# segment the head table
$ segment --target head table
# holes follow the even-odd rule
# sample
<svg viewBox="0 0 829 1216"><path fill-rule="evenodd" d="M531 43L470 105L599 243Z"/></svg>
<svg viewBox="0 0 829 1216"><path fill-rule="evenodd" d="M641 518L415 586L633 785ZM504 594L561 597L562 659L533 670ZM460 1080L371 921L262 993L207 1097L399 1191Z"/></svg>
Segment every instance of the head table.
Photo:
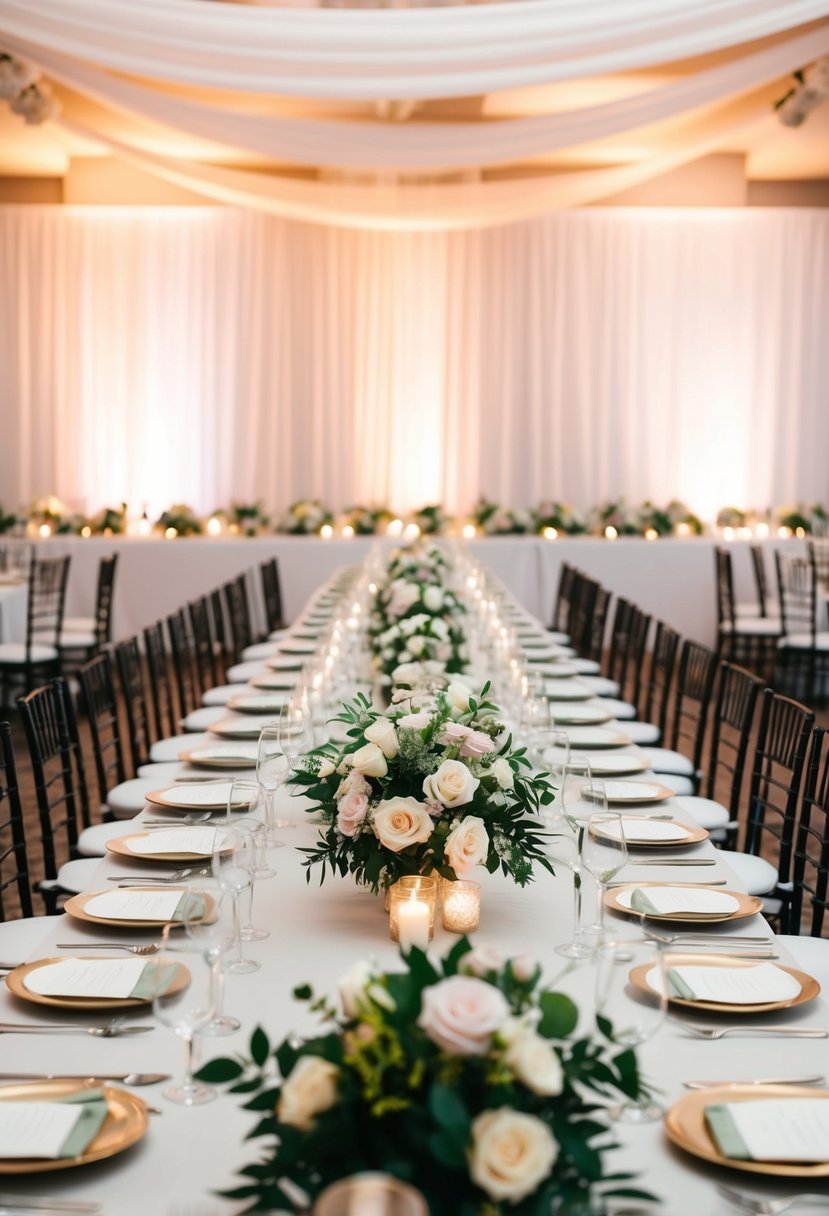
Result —
<svg viewBox="0 0 829 1216"><path fill-rule="evenodd" d="M263 964L258 974L229 976L225 993L225 1011L242 1019L242 1030L232 1037L198 1039L202 1059L246 1051L251 1030L260 1023L275 1042L290 1031L309 1032L318 1024L291 995L295 984L309 982L318 993L336 994L337 981L355 960L375 957L384 969L393 969L398 958L381 900L347 879L307 880L297 848L313 843L317 830L304 815L305 800L280 789L277 810L291 823L280 832L286 846L269 854L278 876L255 884L255 922L270 927L270 938L246 947ZM133 1091L162 1112L151 1115L146 1136L131 1149L95 1166L3 1180L0 1190L99 1202L107 1216L222 1216L240 1211L242 1205L219 1198L215 1191L237 1184L234 1170L256 1158L256 1145L242 1143L257 1117L241 1110L241 1098L224 1094L208 1105L188 1109L165 1102L158 1085ZM592 960L569 962L556 954L553 947L570 939L572 928L572 876L562 865L554 878L542 870L524 890L499 875L474 872L482 885L482 916L476 944L495 946L506 956L527 952L542 964L547 982L572 996L580 1006L583 1030L592 1029L595 969ZM829 1068L829 1040L736 1037L710 1042L692 1037L671 1015L639 1053L646 1077L655 1084L666 1109L684 1093L683 1082L689 1079L746 1080L760 1076L796 1076ZM640 1183L661 1198L662 1216L723 1216L731 1210L715 1191L718 1180L771 1196L808 1188L707 1165L669 1145L660 1122L638 1126L617 1125L620 1146L607 1165L638 1171ZM2 1072L63 1073L164 1072L181 1074L182 1042L160 1024L149 1034L120 1038L2 1035ZM708 840L689 849L689 855L714 858L716 864L692 871L667 864L643 869L630 860L617 879L682 882L723 879L736 890L740 883ZM56 942L74 943L82 954L85 943L124 940L123 933L66 917L44 924L44 938L31 958L57 957ZM762 1016L761 1024L829 1028L826 995L798 1008ZM0 1021L43 1025L66 1018L17 999L4 989L0 994ZM89 889L111 889L110 877L129 874L152 878L152 869L109 855L102 859ZM725 926L730 933L773 935L760 915ZM639 935L636 922L608 914L607 937ZM443 955L457 938L437 926L432 951ZM158 808L145 807L138 819L122 826L125 834L136 829L145 817L157 818ZM808 1190L824 1192L829 1213L829 1179L809 1182ZM150 1010L130 1011L130 1021L143 1025L153 1020ZM672 799L657 808L692 822ZM128 940L151 943L155 934L133 930ZM725 1024L730 1020L709 1015L709 1025ZM792 962L781 948L781 963Z"/></svg>

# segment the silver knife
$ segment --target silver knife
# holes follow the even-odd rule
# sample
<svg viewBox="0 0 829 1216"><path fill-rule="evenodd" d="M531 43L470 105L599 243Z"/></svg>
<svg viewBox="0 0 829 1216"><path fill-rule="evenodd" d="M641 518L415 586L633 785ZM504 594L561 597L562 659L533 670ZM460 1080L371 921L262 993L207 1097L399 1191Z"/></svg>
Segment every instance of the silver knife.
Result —
<svg viewBox="0 0 829 1216"><path fill-rule="evenodd" d="M137 1087L159 1083L170 1079L170 1074L129 1072L116 1074L106 1074L97 1072L86 1074L59 1073L51 1074L5 1072L0 1074L0 1084L11 1083L24 1080L74 1080L117 1081L132 1087Z"/></svg>
<svg viewBox="0 0 829 1216"><path fill-rule="evenodd" d="M0 1193L0 1211L7 1212L15 1212L31 1210L35 1212L52 1212L75 1216L93 1216L101 1211L101 1205L97 1203L89 1203L28 1195L20 1195Z"/></svg>
<svg viewBox="0 0 829 1216"><path fill-rule="evenodd" d="M671 858L648 859L636 860L631 858L628 862L629 865L640 867L641 866L713 866L717 864L716 859L710 858L687 858L669 857Z"/></svg>
<svg viewBox="0 0 829 1216"><path fill-rule="evenodd" d="M694 1080L684 1081L683 1084L687 1089L698 1090L727 1085L820 1085L825 1084L825 1077L817 1074L798 1077L783 1077L742 1080Z"/></svg>

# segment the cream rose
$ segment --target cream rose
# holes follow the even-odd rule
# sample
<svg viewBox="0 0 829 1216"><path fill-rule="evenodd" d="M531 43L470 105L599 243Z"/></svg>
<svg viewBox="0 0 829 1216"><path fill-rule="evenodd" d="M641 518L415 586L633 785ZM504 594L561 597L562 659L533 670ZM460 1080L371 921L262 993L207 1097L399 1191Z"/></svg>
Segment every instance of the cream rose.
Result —
<svg viewBox="0 0 829 1216"><path fill-rule="evenodd" d="M495 779L501 789L514 789L514 772L508 761L504 758L500 756L491 766L489 771Z"/></svg>
<svg viewBox="0 0 829 1216"><path fill-rule="evenodd" d="M424 605L430 612L434 613L440 611L444 602L444 594L441 588L434 586L429 586L424 589L422 597Z"/></svg>
<svg viewBox="0 0 829 1216"><path fill-rule="evenodd" d="M337 1102L337 1084L339 1077L339 1070L335 1065L319 1056L301 1056L283 1084L276 1110L278 1121L303 1131L309 1131L313 1128L316 1116L331 1108Z"/></svg>
<svg viewBox="0 0 829 1216"><path fill-rule="evenodd" d="M473 1143L470 1160L470 1177L493 1200L515 1203L532 1194L549 1175L558 1156L558 1145L548 1127L536 1117L506 1108L481 1113L472 1124Z"/></svg>
<svg viewBox="0 0 829 1216"><path fill-rule="evenodd" d="M384 777L388 771L388 767L385 756L378 745L370 741L351 755L351 764L354 769L369 777Z"/></svg>
<svg viewBox="0 0 829 1216"><path fill-rule="evenodd" d="M393 724L387 717L378 717L364 732L365 738L379 747L387 760L396 757L399 747L396 732Z"/></svg>
<svg viewBox="0 0 829 1216"><path fill-rule="evenodd" d="M368 798L365 793L351 792L338 802L337 809L337 826L342 835L348 837L354 837L357 828L365 819L369 805Z"/></svg>
<svg viewBox="0 0 829 1216"><path fill-rule="evenodd" d="M460 970L465 973L481 977L493 972L500 972L504 965L504 957L496 948L488 946L477 946L464 955L459 964Z"/></svg>
<svg viewBox="0 0 829 1216"><path fill-rule="evenodd" d="M416 713L411 713L402 717L397 720L397 726L401 729L410 729L421 730L429 726L432 719L432 715L424 710Z"/></svg>
<svg viewBox="0 0 829 1216"><path fill-rule="evenodd" d="M458 760L445 760L436 771L425 778L423 784L423 792L429 800L441 802L445 806L451 808L462 806L471 801L480 783L465 764Z"/></svg>
<svg viewBox="0 0 829 1216"><path fill-rule="evenodd" d="M376 973L374 965L366 960L357 960L341 978L338 983L338 988L342 1009L346 1018L353 1019L357 1017L361 1008L366 1002L367 990L374 980Z"/></svg>
<svg viewBox="0 0 829 1216"><path fill-rule="evenodd" d="M335 772L335 767L332 761L327 758L323 758L320 763L317 773L318 779L324 779L331 775Z"/></svg>
<svg viewBox="0 0 829 1216"><path fill-rule="evenodd" d="M494 1034L500 1029L509 1016L509 1006L503 994L491 984L471 976L458 975L443 980L424 989L418 1025L432 1041L448 1054L465 1056L482 1055L488 1051Z"/></svg>
<svg viewBox="0 0 829 1216"><path fill-rule="evenodd" d="M373 829L381 844L395 852L399 852L411 845L428 841L433 829L433 824L427 809L413 797L396 797L388 800L381 801L375 809L373 817Z"/></svg>
<svg viewBox="0 0 829 1216"><path fill-rule="evenodd" d="M555 1096L561 1092L563 1083L563 1073L559 1057L549 1042L530 1029L515 1036L505 1055L505 1061L519 1081L535 1094L542 1096Z"/></svg>
<svg viewBox="0 0 829 1216"><path fill-rule="evenodd" d="M469 708L469 699L474 695L472 689L467 685L461 681L453 681L449 685L446 691L451 708L457 712L464 713L468 712Z"/></svg>
<svg viewBox="0 0 829 1216"><path fill-rule="evenodd" d="M411 655L415 657L420 657L423 653L427 646L429 640L424 636L419 634L409 638L408 643L408 649Z"/></svg>
<svg viewBox="0 0 829 1216"><path fill-rule="evenodd" d="M459 877L463 877L475 866L485 861L489 851L489 837L482 819L477 816L468 816L455 827L447 838L445 846L445 857Z"/></svg>

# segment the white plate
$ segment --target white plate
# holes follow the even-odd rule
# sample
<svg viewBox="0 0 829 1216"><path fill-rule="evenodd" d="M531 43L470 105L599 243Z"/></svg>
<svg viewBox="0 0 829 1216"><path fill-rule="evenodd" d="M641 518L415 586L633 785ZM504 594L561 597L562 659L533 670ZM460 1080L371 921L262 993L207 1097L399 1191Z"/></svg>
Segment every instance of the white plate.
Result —
<svg viewBox="0 0 829 1216"><path fill-rule="evenodd" d="M290 698L285 691L284 695L273 694L253 694L236 697L227 702L227 708L232 711L249 714L256 713L278 713L282 708L290 703Z"/></svg>
<svg viewBox="0 0 829 1216"><path fill-rule="evenodd" d="M210 727L209 733L225 738L252 739L258 739L262 729L266 725L272 724L275 720L274 715L262 717L250 715L245 715L238 718L228 718L214 724Z"/></svg>
<svg viewBox="0 0 829 1216"><path fill-rule="evenodd" d="M733 895L723 892L667 885L663 888L647 886L643 888L644 894L649 897L655 892L666 890L680 897L681 906L675 911L698 915L702 917L716 915L729 915L739 909L740 903ZM632 899L634 887L617 893L616 900L623 907L633 911ZM681 902L683 895L688 903ZM716 939L712 934L712 940Z"/></svg>
<svg viewBox="0 0 829 1216"><path fill-rule="evenodd" d="M689 829L672 822L664 822L652 819L626 819L623 825L614 821L603 825L601 829L596 829L596 834L617 840L621 838L622 832L627 843L634 844L641 842L648 843L680 843L686 840L690 834Z"/></svg>
<svg viewBox="0 0 829 1216"><path fill-rule="evenodd" d="M226 781L191 783L181 782L146 795L146 801L154 805L182 808L225 808L229 800L232 782ZM249 800L240 794L234 800L234 805L241 805Z"/></svg>
<svg viewBox="0 0 829 1216"><path fill-rule="evenodd" d="M295 654L302 655L311 655L315 653L318 647L318 643L315 639L307 641L295 639L285 639L279 643L279 653L289 655Z"/></svg>
<svg viewBox="0 0 829 1216"><path fill-rule="evenodd" d="M183 751L180 756L183 762L202 767L222 769L233 768L249 768L255 766L257 759L257 745L248 743L231 744L229 743Z"/></svg>
<svg viewBox="0 0 829 1216"><path fill-rule="evenodd" d="M610 780L602 783L609 803L631 803L635 804L656 803L662 802L673 796L674 791L664 786L654 783L623 780ZM582 794L587 800L591 798L589 783L582 786Z"/></svg>
<svg viewBox="0 0 829 1216"><path fill-rule="evenodd" d="M278 655L267 660L264 665L269 669L275 671L292 671L299 672L305 664L300 656L283 656Z"/></svg>
<svg viewBox="0 0 829 1216"><path fill-rule="evenodd" d="M550 702L550 711L556 727L574 725L597 725L613 720L613 714L607 710L597 706L579 703L559 702Z"/></svg>
<svg viewBox="0 0 829 1216"><path fill-rule="evenodd" d="M545 679L544 690L546 697L551 701L562 701L575 702L592 700L595 696L595 692L588 686L577 679Z"/></svg>
<svg viewBox="0 0 829 1216"><path fill-rule="evenodd" d="M597 778L633 775L646 771L650 766L648 759L638 754L599 753L590 756L590 762L591 774ZM544 751L544 764L558 771L565 759L564 755L559 749L551 748Z"/></svg>
<svg viewBox="0 0 829 1216"><path fill-rule="evenodd" d="M258 689L291 692L296 686L298 676L287 673L277 673L270 675L262 675L255 678L250 681L251 687Z"/></svg>
<svg viewBox="0 0 829 1216"><path fill-rule="evenodd" d="M628 746L632 743L630 737L618 731L600 726L581 726L568 729L571 750L588 749L599 749Z"/></svg>

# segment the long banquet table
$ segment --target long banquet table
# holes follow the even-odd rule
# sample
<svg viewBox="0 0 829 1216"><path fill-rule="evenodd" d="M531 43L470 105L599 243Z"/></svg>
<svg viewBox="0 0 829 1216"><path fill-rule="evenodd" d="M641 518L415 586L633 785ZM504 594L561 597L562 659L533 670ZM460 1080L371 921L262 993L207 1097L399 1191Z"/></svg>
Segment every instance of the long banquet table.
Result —
<svg viewBox="0 0 829 1216"><path fill-rule="evenodd" d="M279 792L278 812L292 822L282 833L286 846L270 855L279 872L274 879L257 882L254 920L270 928L270 938L247 948L263 964L259 973L228 978L224 1010L242 1019L243 1031L228 1038L200 1040L204 1058L244 1051L252 1028L261 1023L275 1042L291 1031L311 1031L315 1023L290 994L297 983L310 982L318 992L335 994L337 980L355 960L374 956L386 970L395 967L397 949L390 941L382 900L340 878L308 883L296 848L313 842L316 830L304 815L305 799ZM223 1094L212 1104L186 1109L165 1102L158 1086L134 1090L162 1113L151 1115L145 1139L124 1154L86 1168L12 1179L0 1189L100 1202L104 1216L230 1216L242 1208L214 1192L234 1184L234 1170L255 1158L256 1146L242 1142L256 1118L240 1110L240 1099ZM501 876L480 875L483 891L481 926L475 941L496 947L506 956L527 952L540 961L548 981L575 998L581 1010L583 1030L593 1027L593 961L567 963L553 949L570 937L572 925L572 879L564 867L554 877L543 872L523 891ZM671 1015L639 1053L647 1076L656 1084L666 1108L683 1094L683 1081L695 1078L747 1080L761 1075L790 1076L827 1070L829 1055L826 1040L731 1038L707 1043L689 1035ZM620 1145L608 1164L638 1172L640 1183L662 1198L662 1216L723 1216L732 1209L716 1194L716 1181L726 1181L772 1197L798 1188L791 1183L709 1166L670 1146L660 1123L614 1127ZM183 1044L161 1025L143 1036L104 1039L81 1036L0 1036L4 1048L0 1072L83 1073L142 1071L180 1073ZM682 853L713 860L713 865L693 870L670 864L642 869L634 856L616 878L637 881L706 881L722 879L737 890L740 882L708 840ZM54 957L56 942L74 943L80 949L92 942L124 940L122 929L98 927L64 916L56 925L50 921L32 958ZM762 1025L829 1028L828 996L822 995L809 1004L761 1017ZM43 1025L66 1018L20 1001L4 989L0 994L0 1021ZM108 855L100 860L90 890L112 889L111 877L140 874L150 881L157 870ZM760 915L727 925L730 933L773 935ZM639 934L634 922L610 914L607 935L625 937ZM457 939L437 927L433 951L442 954ZM654 813L671 810L689 822L680 800L660 804ZM157 819L159 809L145 807L137 819L123 826L124 833L136 829L149 812ZM825 1192L829 1212L829 1179L810 1182L809 1189ZM733 1021L751 1022L748 1015L725 1020L708 1015L711 1026ZM139 1009L129 1020L146 1025L153 1015ZM149 943L155 935L133 930L129 940Z"/></svg>

